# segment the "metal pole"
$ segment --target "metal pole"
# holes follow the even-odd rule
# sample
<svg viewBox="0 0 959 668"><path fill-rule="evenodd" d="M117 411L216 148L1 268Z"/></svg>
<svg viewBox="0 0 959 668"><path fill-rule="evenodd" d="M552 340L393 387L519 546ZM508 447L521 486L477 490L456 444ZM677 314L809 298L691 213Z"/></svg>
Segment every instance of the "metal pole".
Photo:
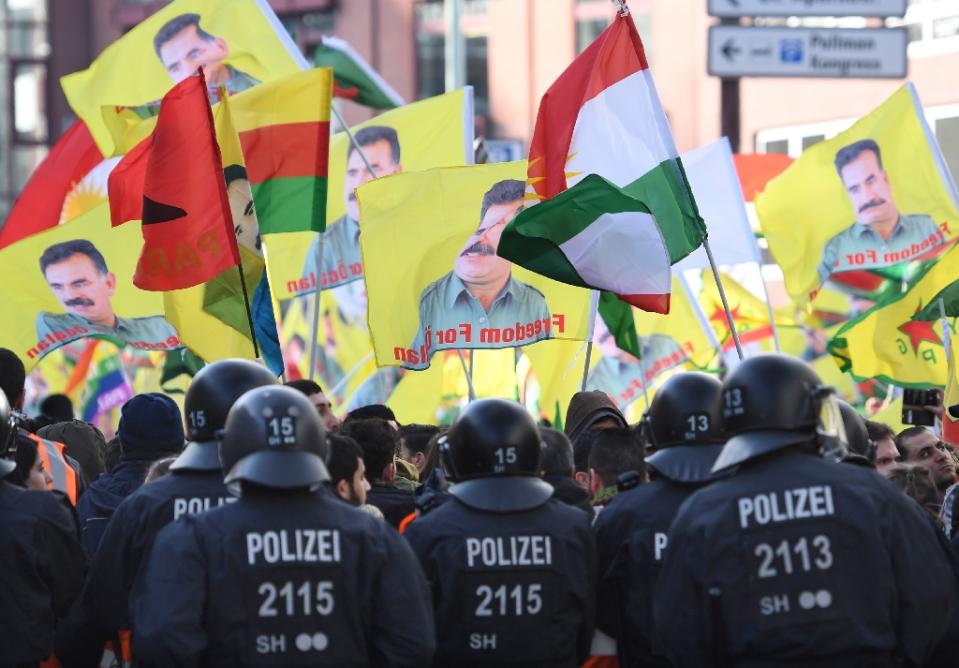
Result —
<svg viewBox="0 0 959 668"><path fill-rule="evenodd" d="M778 333L778 329L775 320L774 312L766 283L762 273L762 268L761 264L757 262L756 265L759 272L761 283L763 287L767 308L769 318L772 329L774 341L774 346L777 353L781 352L781 348Z"/></svg>
<svg viewBox="0 0 959 668"><path fill-rule="evenodd" d="M707 237L703 237L703 246L706 252L715 282L721 299L728 323L736 348L740 361L744 360L744 354L730 309L714 258L711 251Z"/></svg>
<svg viewBox="0 0 959 668"><path fill-rule="evenodd" d="M250 302L244 275L243 270L242 260L238 260L237 268L238 270L244 301L251 336L253 349L255 359L260 357L255 331Z"/></svg>
<svg viewBox="0 0 959 668"><path fill-rule="evenodd" d="M346 385L373 356L374 352L370 351L341 378L328 393L331 398L340 392Z"/></svg>
<svg viewBox="0 0 959 668"><path fill-rule="evenodd" d="M465 54L464 42L461 26L461 0L445 0L444 11L446 26L444 51L445 63L445 85L446 93L464 86L466 77Z"/></svg>
<svg viewBox="0 0 959 668"><path fill-rule="evenodd" d="M720 82L721 86L720 114L721 128L721 135L728 137L733 153L739 152L741 147L740 96L740 78L722 78ZM719 25L739 25L740 21L736 18L722 18Z"/></svg>
<svg viewBox="0 0 959 668"><path fill-rule="evenodd" d="M360 147L357 143L354 136L340 114L336 107L331 105L331 110L338 123L343 127L344 131L347 135L351 145L360 155L366 167L374 180L377 176L371 164Z"/></svg>
<svg viewBox="0 0 959 668"><path fill-rule="evenodd" d="M594 326L598 311L598 307L600 296L599 290L592 290L590 297L589 324L589 338L587 342L587 346L581 385L581 391L585 391L588 377L593 344Z"/></svg>
<svg viewBox="0 0 959 668"><path fill-rule="evenodd" d="M715 348L720 355L722 352L721 347L709 322L696 298L693 294L684 275L680 272L677 277L692 308L711 345Z"/></svg>
<svg viewBox="0 0 959 668"><path fill-rule="evenodd" d="M309 372L308 376L309 380L313 381L316 374L316 360L318 352L318 334L320 303L322 288L322 263L325 241L324 234L319 232L319 240L316 251L316 272L320 275L314 275L314 279L316 284L313 294L313 308L311 330L311 343L309 361Z"/></svg>
<svg viewBox="0 0 959 668"><path fill-rule="evenodd" d="M940 297L938 301L941 319L942 321L944 350L947 360L951 361L951 332L947 318L944 298Z"/></svg>
<svg viewBox="0 0 959 668"><path fill-rule="evenodd" d="M469 368L468 367L462 350L457 350L458 355L467 381L468 389L468 396L470 403L476 399L475 391L472 380L472 376Z"/></svg>

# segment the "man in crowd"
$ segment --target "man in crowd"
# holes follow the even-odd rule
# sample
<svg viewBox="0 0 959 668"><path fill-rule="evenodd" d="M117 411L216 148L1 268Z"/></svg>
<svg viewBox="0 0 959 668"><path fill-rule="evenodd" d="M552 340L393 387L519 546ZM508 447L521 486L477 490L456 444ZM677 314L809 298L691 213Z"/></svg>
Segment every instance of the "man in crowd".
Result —
<svg viewBox="0 0 959 668"><path fill-rule="evenodd" d="M397 488L395 484L396 468L394 460L399 444L398 433L385 420L378 418L347 420L340 430L341 434L352 438L361 446L367 477L372 485L367 495L367 502L381 510L385 518L392 526L397 527L404 518L414 511L413 492Z"/></svg>
<svg viewBox="0 0 959 668"><path fill-rule="evenodd" d="M421 481L427 478L431 472L429 447L434 436L440 431L436 425L410 424L400 427L400 436L401 440L399 454L402 459L416 467Z"/></svg>
<svg viewBox="0 0 959 668"><path fill-rule="evenodd" d="M900 455L896 445L896 439L894 431L887 425L882 423L866 420L866 426L869 438L875 445L875 458L874 463L877 471L882 475L886 476L899 460Z"/></svg>
<svg viewBox="0 0 959 668"><path fill-rule="evenodd" d="M322 420L325 429L332 431L336 430L339 425L339 421L332 410L332 405L330 400L325 394L321 386L314 381L306 379L288 381L285 385L300 392L306 396L315 407Z"/></svg>
<svg viewBox="0 0 959 668"><path fill-rule="evenodd" d="M627 427L604 429L597 431L592 442L588 460L589 472L589 490L592 506L598 511L604 508L617 493L619 476L628 472L635 472L641 482L646 476L645 452L643 445L632 429Z"/></svg>
<svg viewBox="0 0 959 668"><path fill-rule="evenodd" d="M350 437L338 434L328 434L330 450L328 465L330 477L329 486L340 499L356 507L364 506L367 500L367 494L370 489L370 485L365 476L366 471L363 459L363 452L358 443Z"/></svg>
<svg viewBox="0 0 959 668"><path fill-rule="evenodd" d="M938 489L941 493L956 483L956 464L947 447L936 435L933 431L926 427L916 426L907 428L897 435L897 446L903 463L923 466L929 470Z"/></svg>
<svg viewBox="0 0 959 668"><path fill-rule="evenodd" d="M592 518L594 512L590 503L590 495L575 480L573 449L569 439L560 431L549 428L541 427L540 431L543 442L540 473L544 481L551 485L554 489L553 498L583 510Z"/></svg>
<svg viewBox="0 0 959 668"><path fill-rule="evenodd" d="M122 406L118 430L121 452L120 463L109 473L104 474L94 481L80 499L77 507L84 549L90 554L95 553L106 528L118 506L143 484L148 469L154 461L179 454L183 449L185 442L182 418L179 408L168 396L158 393L147 393L134 396Z"/></svg>

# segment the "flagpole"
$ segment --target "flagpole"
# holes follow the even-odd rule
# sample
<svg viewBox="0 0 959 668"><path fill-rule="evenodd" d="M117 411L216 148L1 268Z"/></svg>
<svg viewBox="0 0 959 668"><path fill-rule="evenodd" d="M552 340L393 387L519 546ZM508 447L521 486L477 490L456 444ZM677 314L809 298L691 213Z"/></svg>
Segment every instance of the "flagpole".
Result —
<svg viewBox="0 0 959 668"><path fill-rule="evenodd" d="M373 351L370 351L341 378L332 388L329 393L330 397L335 396L339 391L343 389L350 380L373 356Z"/></svg>
<svg viewBox="0 0 959 668"><path fill-rule="evenodd" d="M729 307L727 299L713 255L708 241L708 237L704 235L702 243L708 258L714 279L715 280L728 323L736 348L740 361L744 360L744 354L735 325L733 317Z"/></svg>
<svg viewBox="0 0 959 668"><path fill-rule="evenodd" d="M311 328L311 343L309 361L309 372L308 377L310 381L314 380L316 373L316 360L318 352L318 337L320 302L322 287L322 265L324 246L325 242L323 233L319 233L319 240L316 251L316 272L320 274L319 276L314 275L314 279L316 283L313 293L313 308Z"/></svg>
<svg viewBox="0 0 959 668"><path fill-rule="evenodd" d="M947 360L951 360L951 332L947 318L947 315L943 296L938 299L940 315L942 321L944 349Z"/></svg>
<svg viewBox="0 0 959 668"><path fill-rule="evenodd" d="M353 149L357 151L361 157L368 171L373 179L378 178L372 166L359 145L358 145L352 132L343 119L336 107L331 104L331 110L337 121L343 128L348 137L350 143Z"/></svg>
<svg viewBox="0 0 959 668"><path fill-rule="evenodd" d="M468 397L470 402L474 401L476 397L472 379L471 371L468 367L462 351L458 349L457 352L467 381L468 389Z"/></svg>
<svg viewBox="0 0 959 668"><path fill-rule="evenodd" d="M711 344L715 348L720 355L722 351L719 341L716 338L715 334L698 301L693 294L684 275L681 271L677 277L692 307L699 322Z"/></svg>
<svg viewBox="0 0 959 668"><path fill-rule="evenodd" d="M761 282L764 291L769 319L772 329L775 349L777 353L781 352L781 348L779 339L778 330L775 320L774 312L766 283L762 271L762 266L758 261L756 265L759 272Z"/></svg>
<svg viewBox="0 0 959 668"><path fill-rule="evenodd" d="M249 297L242 266L242 259L238 257L237 267L244 299L245 308L251 335L254 353L254 357L258 359L260 355L257 342Z"/></svg>
<svg viewBox="0 0 959 668"><path fill-rule="evenodd" d="M598 306L600 295L599 290L592 290L590 298L589 325L589 338L588 338L580 391L585 391L589 372L593 343L594 327L595 321L598 311Z"/></svg>

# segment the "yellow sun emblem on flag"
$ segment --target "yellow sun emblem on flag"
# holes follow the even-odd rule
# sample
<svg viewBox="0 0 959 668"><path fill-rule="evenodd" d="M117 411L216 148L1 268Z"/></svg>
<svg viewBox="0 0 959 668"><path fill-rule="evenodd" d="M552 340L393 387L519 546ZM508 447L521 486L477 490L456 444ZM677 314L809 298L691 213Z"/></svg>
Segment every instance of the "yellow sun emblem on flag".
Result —
<svg viewBox="0 0 959 668"><path fill-rule="evenodd" d="M107 201L107 194L97 185L89 182L81 181L70 192L65 199L59 223L63 224L89 211L98 205Z"/></svg>

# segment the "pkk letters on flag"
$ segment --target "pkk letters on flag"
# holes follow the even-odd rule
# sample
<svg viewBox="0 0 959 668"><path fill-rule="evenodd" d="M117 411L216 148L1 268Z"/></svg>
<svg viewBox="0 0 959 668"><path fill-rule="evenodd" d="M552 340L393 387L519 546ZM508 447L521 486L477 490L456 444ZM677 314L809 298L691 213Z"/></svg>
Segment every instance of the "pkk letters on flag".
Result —
<svg viewBox="0 0 959 668"><path fill-rule="evenodd" d="M141 289L163 291L187 288L207 281L240 262L225 185L219 149L216 143L212 115L201 70L197 76L187 78L169 91L163 99L156 128L151 136L127 155L110 176L111 217L115 227L135 215L136 192L142 192L142 229L144 245L133 281Z"/></svg>

